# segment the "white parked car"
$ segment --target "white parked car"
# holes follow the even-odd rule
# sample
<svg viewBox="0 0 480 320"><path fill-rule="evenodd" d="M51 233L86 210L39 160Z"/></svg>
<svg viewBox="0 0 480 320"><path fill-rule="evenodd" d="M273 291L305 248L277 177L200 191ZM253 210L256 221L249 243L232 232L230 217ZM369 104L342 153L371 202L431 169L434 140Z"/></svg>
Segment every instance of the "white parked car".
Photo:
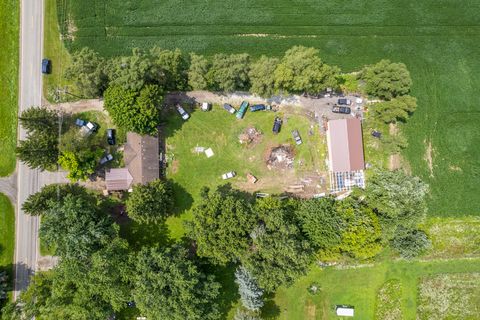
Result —
<svg viewBox="0 0 480 320"><path fill-rule="evenodd" d="M226 180L232 178L236 176L236 172L235 171L231 171L229 172L228 172L222 175L222 179Z"/></svg>
<svg viewBox="0 0 480 320"><path fill-rule="evenodd" d="M183 120L185 120L189 119L190 115L186 112L182 106L178 105L176 107L177 111L181 116Z"/></svg>

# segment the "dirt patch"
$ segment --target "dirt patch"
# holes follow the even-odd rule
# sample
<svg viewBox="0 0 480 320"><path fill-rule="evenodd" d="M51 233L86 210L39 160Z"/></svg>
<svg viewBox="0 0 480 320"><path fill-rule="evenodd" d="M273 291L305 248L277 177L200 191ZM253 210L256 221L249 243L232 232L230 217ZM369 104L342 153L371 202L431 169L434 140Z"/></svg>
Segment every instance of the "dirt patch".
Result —
<svg viewBox="0 0 480 320"><path fill-rule="evenodd" d="M179 165L179 161L175 159L175 160L172 161L171 166L171 172L175 174L176 173L178 172Z"/></svg>
<svg viewBox="0 0 480 320"><path fill-rule="evenodd" d="M263 136L262 132L253 127L248 127L239 135L239 139L240 143L246 145L250 147L252 147L261 142Z"/></svg>
<svg viewBox="0 0 480 320"><path fill-rule="evenodd" d="M306 319L316 319L316 306L311 300L307 300L306 306L305 307L305 311Z"/></svg>
<svg viewBox="0 0 480 320"><path fill-rule="evenodd" d="M401 155L399 154L393 154L389 156L389 170L396 170L401 168L401 163L402 163L401 159Z"/></svg>
<svg viewBox="0 0 480 320"><path fill-rule="evenodd" d="M291 145L287 144L282 145L271 148L268 153L267 151L268 156L266 160L267 167L269 170L276 169L282 169L280 170L288 169L293 169L294 158L295 154L294 155L294 150Z"/></svg>
<svg viewBox="0 0 480 320"><path fill-rule="evenodd" d="M463 170L459 167L454 165L450 165L449 168L451 171L463 172L461 171Z"/></svg>
<svg viewBox="0 0 480 320"><path fill-rule="evenodd" d="M69 102L57 104L51 104L47 106L50 109L58 111L61 111L65 113L79 113L89 111L97 111L107 113L103 108L104 104L103 100L97 99L87 99L85 100L81 100L73 102Z"/></svg>
<svg viewBox="0 0 480 320"><path fill-rule="evenodd" d="M424 160L426 160L430 173L430 177L433 177L433 153L434 151L431 142L428 142L428 143L428 145L426 141L423 142L427 145L426 152L424 158Z"/></svg>

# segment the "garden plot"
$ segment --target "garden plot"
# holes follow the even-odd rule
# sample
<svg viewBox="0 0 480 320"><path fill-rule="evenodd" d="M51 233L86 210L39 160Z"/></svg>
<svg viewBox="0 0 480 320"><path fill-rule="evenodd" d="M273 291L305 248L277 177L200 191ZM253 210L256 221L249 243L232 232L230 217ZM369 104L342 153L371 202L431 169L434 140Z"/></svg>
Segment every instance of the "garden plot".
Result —
<svg viewBox="0 0 480 320"><path fill-rule="evenodd" d="M380 320L403 320L402 311L401 301L402 293L402 285L400 281L396 279L392 279L384 283L378 292L377 297L375 315L375 319Z"/></svg>
<svg viewBox="0 0 480 320"><path fill-rule="evenodd" d="M434 276L422 278L419 285L418 294L419 298L417 310L417 319L421 320L440 319L461 319L465 320L470 319L478 319L480 312L480 273L464 273L462 274L442 274Z"/></svg>

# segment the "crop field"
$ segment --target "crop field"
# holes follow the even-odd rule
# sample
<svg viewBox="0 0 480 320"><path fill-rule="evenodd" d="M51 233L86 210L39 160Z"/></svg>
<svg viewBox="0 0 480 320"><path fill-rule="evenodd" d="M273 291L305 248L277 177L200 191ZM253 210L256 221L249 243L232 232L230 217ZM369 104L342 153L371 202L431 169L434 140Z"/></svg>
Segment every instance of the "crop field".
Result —
<svg viewBox="0 0 480 320"><path fill-rule="evenodd" d="M0 56L0 151L0 176L6 176L14 170L15 166L15 153L17 125L18 93L18 68L19 46L19 6L18 1L4 1L0 7L0 37L2 40L0 43L0 49L2 53Z"/></svg>
<svg viewBox="0 0 480 320"><path fill-rule="evenodd" d="M182 1L58 0L58 15L67 48L74 50L88 45L106 56L126 54L134 47L147 49L155 45L167 48L179 47L186 52L194 51L209 55L219 52L247 52L254 56L266 55L279 55L293 45L317 46L327 63L338 65L345 71L351 71L384 58L406 63L412 74L414 82L412 94L419 99L419 108L405 128L410 146L403 152L414 174L422 176L431 186L430 215L445 216L480 215L480 147L480 99L476 89L480 86L480 49L478 45L480 38L480 1L464 0L460 6L456 0L425 0L421 1L409 0L390 1L386 0L331 0L323 1L301 0L296 1L278 0L196 0Z"/></svg>
<svg viewBox="0 0 480 320"><path fill-rule="evenodd" d="M182 214L182 218L173 217L169 221L172 237L182 236L182 220L188 217L187 211L194 200L199 198L201 187L206 186L212 188L227 182L240 189L251 192L259 191L273 193L283 193L288 186L300 183L302 178L314 178L313 192L323 192L316 187L322 177L326 183L325 168L325 145L318 129L318 125L313 125L312 136L308 134L311 122L305 115L286 112L259 111L254 113L248 110L243 120L239 120L219 106L215 104L211 112L194 111L188 121L184 122L177 113L169 115L165 128L168 166L167 177L174 182L177 213ZM281 166L268 168L266 163L271 149L281 145L288 145L292 147L293 161L291 168ZM248 144L241 144L238 137L249 128L253 128L259 133L258 139ZM280 116L285 121L278 136L271 133L275 116ZM296 147L290 132L298 128L304 143ZM215 154L209 159L203 152L195 152L195 147L211 148ZM229 180L222 180L221 174L234 170L238 176ZM247 181L246 173L252 173L259 180L254 184Z"/></svg>

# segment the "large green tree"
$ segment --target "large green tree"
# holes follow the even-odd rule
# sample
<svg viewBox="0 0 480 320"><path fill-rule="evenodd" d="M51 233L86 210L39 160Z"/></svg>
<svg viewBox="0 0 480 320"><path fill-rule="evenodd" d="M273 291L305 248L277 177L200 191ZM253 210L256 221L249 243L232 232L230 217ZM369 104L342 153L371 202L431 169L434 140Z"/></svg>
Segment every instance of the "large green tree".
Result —
<svg viewBox="0 0 480 320"><path fill-rule="evenodd" d="M19 118L21 125L27 130L27 139L21 140L16 150L17 157L31 168L36 168L42 170L52 170L56 169L57 162L59 154L58 141L59 132L61 132L61 119L59 114L55 111L49 110L43 107L32 107L23 112Z"/></svg>
<svg viewBox="0 0 480 320"><path fill-rule="evenodd" d="M89 150L85 150L80 153L76 153L72 151L65 151L60 154L58 161L59 164L64 170L69 171L67 177L70 181L75 182L79 180L85 181L94 173L97 166L100 158L103 153L103 151L99 149L93 151Z"/></svg>
<svg viewBox="0 0 480 320"><path fill-rule="evenodd" d="M341 216L337 213L334 199L330 197L326 198L305 200L301 201L297 212L297 216L300 222L301 229L307 236L313 246L320 249L327 249L337 245L341 242L341 236L342 232L345 227L345 223Z"/></svg>
<svg viewBox="0 0 480 320"><path fill-rule="evenodd" d="M187 89L187 82L188 62L182 53L180 49L170 50L165 50L158 47L155 47L151 49L150 53L153 65L152 72L154 79L162 85L167 91L178 90L183 91Z"/></svg>
<svg viewBox="0 0 480 320"><path fill-rule="evenodd" d="M394 236L391 242L391 246L404 258L410 259L416 257L422 253L430 247L431 247L431 243L427 235L424 231L420 230L412 229L408 229L401 226L396 229Z"/></svg>
<svg viewBox="0 0 480 320"><path fill-rule="evenodd" d="M145 85L159 82L152 73L153 67L150 55L137 48L132 50L132 55L128 56L116 57L112 59L107 63L105 68L109 81L109 86L121 86L124 90L136 92L141 90Z"/></svg>
<svg viewBox="0 0 480 320"><path fill-rule="evenodd" d="M101 213L95 203L93 203L82 197L79 197L69 194L60 202L54 203L42 216L42 223L40 229L40 237L48 247L56 247L56 254L65 259L75 259L79 260L89 258L92 253L111 241L118 234L118 227L114 225L112 219L103 213Z"/></svg>
<svg viewBox="0 0 480 320"><path fill-rule="evenodd" d="M105 91L104 98L104 107L109 113L115 124L127 130L136 132L140 134L155 134L157 131L157 127L160 121L160 107L163 100L162 91L158 85L147 85L139 91L130 90L126 90L120 86L114 86L110 87Z"/></svg>
<svg viewBox="0 0 480 320"><path fill-rule="evenodd" d="M209 88L210 84L208 77L209 71L211 67L211 64L208 59L201 55L198 55L194 53L190 53L190 65L188 71L188 85L194 90L205 90Z"/></svg>
<svg viewBox="0 0 480 320"><path fill-rule="evenodd" d="M58 141L57 137L51 134L42 132L35 132L27 136L27 139L20 141L16 149L16 154L19 159L31 168L43 170L48 170L52 171L56 169L59 155L58 145Z"/></svg>
<svg viewBox="0 0 480 320"><path fill-rule="evenodd" d="M341 233L342 240L338 247L341 252L358 259L367 259L375 256L382 250L382 230L378 218L371 208L361 204L350 198L344 200L336 202L336 210L343 220L346 226Z"/></svg>
<svg viewBox="0 0 480 320"><path fill-rule="evenodd" d="M398 121L406 121L412 112L413 113L417 107L416 98L409 96L401 96L388 101L386 101L374 104L371 108L374 118L383 122L388 123L394 123Z"/></svg>
<svg viewBox="0 0 480 320"><path fill-rule="evenodd" d="M258 282L259 286L268 292L273 292L278 286L290 283L306 272L311 261L313 251L307 239L305 239L299 229L293 221L294 207L291 203L282 201L274 198L266 198L258 201L255 206L254 210L259 216L260 222L251 233L253 244L248 252L241 257L241 262Z"/></svg>
<svg viewBox="0 0 480 320"><path fill-rule="evenodd" d="M402 226L408 229L413 229L422 221L426 213L426 197L429 190L428 185L423 182L420 178L408 175L399 170L395 171L383 171L377 170L369 179L368 183L364 192L365 200L377 213L382 224L383 231L387 239L391 239L392 235L398 226Z"/></svg>
<svg viewBox="0 0 480 320"><path fill-rule="evenodd" d="M37 216L43 214L54 204L62 201L66 196L70 194L76 197L81 197L93 203L97 203L95 197L89 194L85 188L76 184L52 184L44 186L39 192L29 195L22 205L22 208L26 214Z"/></svg>
<svg viewBox="0 0 480 320"><path fill-rule="evenodd" d="M186 250L176 246L172 248L143 248L136 257L136 265L134 279L134 288L133 295L138 308L143 315L150 319L193 320L205 320L218 319L220 315L216 301L219 293L220 285L214 280L213 276L207 276L198 270L194 263L188 259Z"/></svg>
<svg viewBox="0 0 480 320"><path fill-rule="evenodd" d="M274 73L278 65L279 61L277 58L273 58L262 55L260 58L251 64L249 73L250 83L251 83L250 92L258 95L262 97L271 97L275 92L275 82Z"/></svg>
<svg viewBox="0 0 480 320"><path fill-rule="evenodd" d="M128 302L133 300L131 293L132 288L131 281L133 270L129 255L130 251L126 240L117 237L97 250L87 259L80 261L73 259L63 259L57 270L58 274L65 283L70 283L77 288L77 292L83 292L91 296L95 296L100 300L106 302L114 311L120 311L126 307Z"/></svg>
<svg viewBox="0 0 480 320"><path fill-rule="evenodd" d="M401 63L393 63L389 60L384 59L375 64L366 66L363 69L359 74L359 78L365 82L365 90L370 95L384 99L389 100L395 97L408 94L410 92L410 88L412 84L412 80L409 72L405 64Z"/></svg>
<svg viewBox="0 0 480 320"><path fill-rule="evenodd" d="M213 58L212 65L209 71L208 76L212 83L215 90L230 92L237 90L244 90L249 88L249 79L248 75L249 69L250 58L248 54L233 54L229 55L223 54L216 54Z"/></svg>
<svg viewBox="0 0 480 320"><path fill-rule="evenodd" d="M195 240L197 247L197 254L202 257L208 257L213 263L223 265L236 260L244 254L251 244L249 234L252 230L256 222L256 216L252 211L250 205L243 199L230 190L225 190L225 188L219 188L211 193L207 189L203 189L201 202L193 209L193 221L189 224L190 230L190 237Z"/></svg>
<svg viewBox="0 0 480 320"><path fill-rule="evenodd" d="M104 301L98 296L89 292L79 289L76 284L76 280L66 276L60 267L51 271L38 273L33 277L27 290L22 293L17 301L10 304L3 310L2 320L18 320L31 319L35 317L43 319L76 320L106 319L112 315L113 310L109 304Z"/></svg>
<svg viewBox="0 0 480 320"><path fill-rule="evenodd" d="M277 89L289 93L305 93L315 94L329 87L336 87L338 84L337 77L340 69L330 66L324 63L320 57L318 49L299 46L294 46L285 53L274 73L274 76Z"/></svg>
<svg viewBox="0 0 480 320"><path fill-rule="evenodd" d="M60 114L56 111L48 109L44 107L31 107L21 113L19 117L19 121L23 128L31 134L39 132L46 133L50 133L54 136L57 137L62 125Z"/></svg>
<svg viewBox="0 0 480 320"><path fill-rule="evenodd" d="M71 62L65 71L64 77L68 80L73 81L78 91L83 97L90 98L100 96L106 87L107 77L105 74L105 59L92 49L86 47L74 53L73 52Z"/></svg>
<svg viewBox="0 0 480 320"><path fill-rule="evenodd" d="M126 202L128 216L139 223L156 223L163 222L172 213L173 205L173 197L171 185L167 182L158 179L144 185L135 185Z"/></svg>

